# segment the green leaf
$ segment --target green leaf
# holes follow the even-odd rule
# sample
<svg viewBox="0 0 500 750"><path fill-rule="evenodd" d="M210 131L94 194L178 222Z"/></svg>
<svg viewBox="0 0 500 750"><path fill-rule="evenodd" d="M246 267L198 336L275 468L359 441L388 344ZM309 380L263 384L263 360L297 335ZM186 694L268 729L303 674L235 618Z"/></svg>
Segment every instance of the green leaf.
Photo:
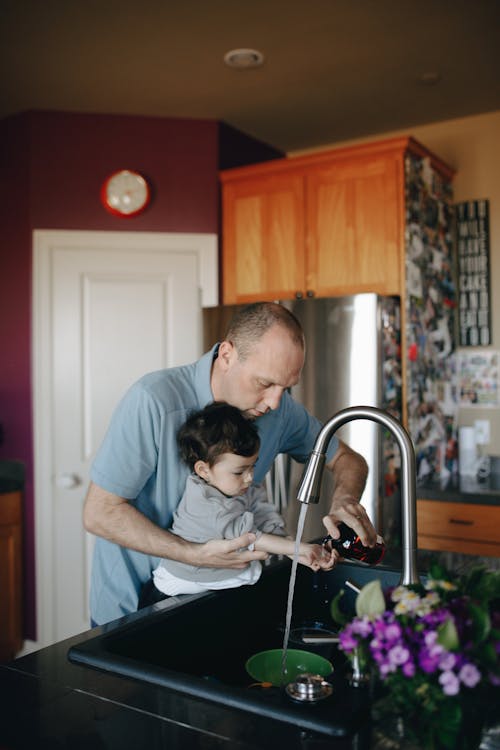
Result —
<svg viewBox="0 0 500 750"><path fill-rule="evenodd" d="M449 618L440 625L437 632L438 632L437 642L442 646L449 651L452 651L458 649L459 643L458 633L453 620Z"/></svg>
<svg viewBox="0 0 500 750"><path fill-rule="evenodd" d="M437 580L441 580L447 577L447 572L445 568L438 562L436 558L432 558L429 568L429 575L432 579Z"/></svg>
<svg viewBox="0 0 500 750"><path fill-rule="evenodd" d="M385 610L386 606L380 580L375 579L364 586L359 593L356 600L356 612L359 617L366 616L371 617L381 615Z"/></svg>
<svg viewBox="0 0 500 750"><path fill-rule="evenodd" d="M478 652L481 662L484 666L489 668L494 671L498 666L498 660L497 653L495 647L492 642L485 642L479 647Z"/></svg>
<svg viewBox="0 0 500 750"><path fill-rule="evenodd" d="M342 626L347 624L351 618L342 611L340 607L340 602L345 593L344 589L340 589L339 591L333 599L330 604L330 613L333 620L338 624Z"/></svg>
<svg viewBox="0 0 500 750"><path fill-rule="evenodd" d="M439 740L444 747L454 750L457 746L457 741L461 728L462 712L459 703L455 701L447 701L443 703L439 713L434 717L436 720L436 733L439 737Z"/></svg>
<svg viewBox="0 0 500 750"><path fill-rule="evenodd" d="M476 644L485 640L489 635L491 628L491 622L489 614L486 610L470 602L468 606L471 615L473 624L474 640Z"/></svg>

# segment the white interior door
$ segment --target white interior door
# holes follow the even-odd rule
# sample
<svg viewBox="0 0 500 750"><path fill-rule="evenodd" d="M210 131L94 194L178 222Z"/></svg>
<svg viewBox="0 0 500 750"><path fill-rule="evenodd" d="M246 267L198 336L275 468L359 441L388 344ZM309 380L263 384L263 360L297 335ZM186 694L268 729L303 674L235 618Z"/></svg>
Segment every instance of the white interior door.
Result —
<svg viewBox="0 0 500 750"><path fill-rule="evenodd" d="M35 501L36 507L38 643L45 645L89 628L89 578L93 540L82 528L82 508L89 478L89 467L106 429L116 403L130 385L145 372L193 361L202 353L201 306L217 303L217 248L215 236L137 233L59 232L34 232L35 304Z"/></svg>

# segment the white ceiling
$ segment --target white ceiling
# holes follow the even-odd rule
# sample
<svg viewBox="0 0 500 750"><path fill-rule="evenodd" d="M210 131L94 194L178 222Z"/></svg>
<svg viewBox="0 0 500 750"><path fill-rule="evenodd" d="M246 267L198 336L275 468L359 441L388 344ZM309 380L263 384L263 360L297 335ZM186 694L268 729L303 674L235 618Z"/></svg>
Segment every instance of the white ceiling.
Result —
<svg viewBox="0 0 500 750"><path fill-rule="evenodd" d="M500 109L500 0L247 0L17 0L0 0L0 118L31 109L220 119L286 152L422 124ZM234 71L224 65L223 55L237 46L261 49L266 61L260 69ZM420 83L419 76L437 72L441 79L434 85Z"/></svg>

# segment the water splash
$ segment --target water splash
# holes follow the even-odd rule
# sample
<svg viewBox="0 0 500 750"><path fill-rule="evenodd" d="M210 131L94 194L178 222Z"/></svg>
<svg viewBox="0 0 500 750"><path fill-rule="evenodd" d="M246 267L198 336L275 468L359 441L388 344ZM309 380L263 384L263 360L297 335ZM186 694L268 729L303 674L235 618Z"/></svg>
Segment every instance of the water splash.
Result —
<svg viewBox="0 0 500 750"><path fill-rule="evenodd" d="M282 683L286 682L286 677L287 671L286 667L287 663L287 651L290 634L294 592L299 553L300 544L303 532L307 510L309 506L308 504L301 504L301 507L298 521L293 560L292 565L289 584L287 607L282 659L281 670L282 677L281 680Z"/></svg>

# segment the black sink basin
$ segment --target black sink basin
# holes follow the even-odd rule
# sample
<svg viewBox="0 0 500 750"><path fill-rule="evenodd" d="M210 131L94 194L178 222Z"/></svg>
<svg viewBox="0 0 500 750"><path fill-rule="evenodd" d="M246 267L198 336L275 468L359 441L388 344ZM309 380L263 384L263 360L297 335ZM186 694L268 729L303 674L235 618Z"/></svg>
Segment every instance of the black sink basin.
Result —
<svg viewBox="0 0 500 750"><path fill-rule="evenodd" d="M231 590L172 599L145 610L129 622L107 629L95 637L71 648L68 655L71 661L163 686L184 693L290 723L300 727L334 736L353 735L367 715L367 697L362 690L349 687L346 680L344 656L333 646L309 646L290 643L290 647L316 650L332 662L335 669L328 679L333 685L333 695L313 705L304 705L291 701L282 688L251 686L252 681L245 669L246 660L258 651L282 647L291 562L274 561L264 569L262 577L256 585ZM382 567L370 568L344 563L328 573L315 573L302 566L298 567L294 598L292 627L335 628L329 614L329 602L348 578L361 585L376 577L381 578L384 586L399 582L399 572ZM346 589L346 604L353 606L355 595Z"/></svg>

